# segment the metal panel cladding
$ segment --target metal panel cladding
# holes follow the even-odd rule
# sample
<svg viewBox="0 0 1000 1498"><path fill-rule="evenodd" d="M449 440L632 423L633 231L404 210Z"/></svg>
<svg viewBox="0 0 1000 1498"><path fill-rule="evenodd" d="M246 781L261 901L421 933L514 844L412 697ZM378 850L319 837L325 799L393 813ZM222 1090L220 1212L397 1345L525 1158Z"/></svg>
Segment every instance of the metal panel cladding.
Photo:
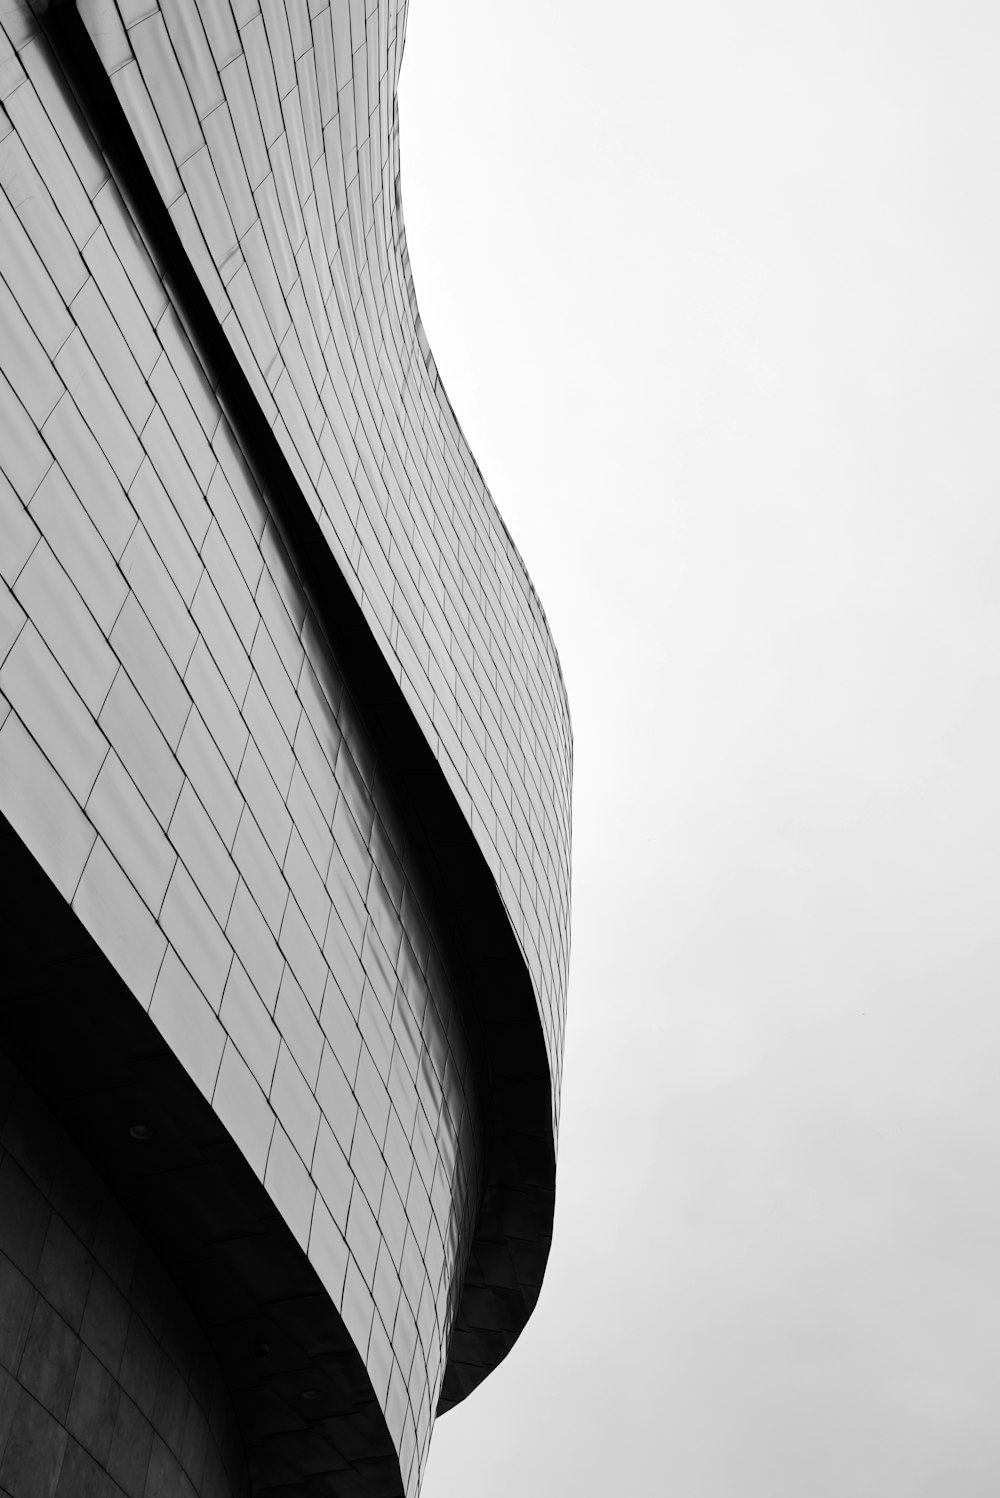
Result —
<svg viewBox="0 0 1000 1498"><path fill-rule="evenodd" d="M493 1138L535 1135L554 1153L569 959L572 738L560 666L540 603L453 414L419 321L402 223L396 93L407 7L392 0L80 0L77 6L8 0L0 20L0 807L224 1122L326 1286L362 1357L411 1494L417 1490L436 1408L463 1396L508 1348L536 1294L542 1266L518 1256L552 1227L517 1200L516 1147L487 1180ZM366 682L343 671L339 643L283 520L293 499L337 567L494 885L492 896L516 943L547 1058L543 1120L515 1121L518 1069L482 1038L452 913L370 732ZM96 53L98 84L81 83L54 45L70 11ZM280 462L257 462L245 432L249 409ZM484 1102L484 1078L515 1078L500 1101ZM499 1311L508 1282L523 1281L515 1313ZM525 1189L551 1194L551 1180L532 1164ZM120 110L119 158L100 132ZM485 1263L498 1244L514 1270Z"/></svg>

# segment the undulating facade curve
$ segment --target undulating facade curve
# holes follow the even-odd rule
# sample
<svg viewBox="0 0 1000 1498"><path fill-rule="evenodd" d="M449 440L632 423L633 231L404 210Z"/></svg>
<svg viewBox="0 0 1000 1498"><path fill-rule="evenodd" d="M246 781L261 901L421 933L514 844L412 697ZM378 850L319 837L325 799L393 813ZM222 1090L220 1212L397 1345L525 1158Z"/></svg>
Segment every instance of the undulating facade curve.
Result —
<svg viewBox="0 0 1000 1498"><path fill-rule="evenodd" d="M559 663L542 608L454 417L417 315L402 220L396 95L407 3L378 0L0 0L0 866L4 903L0 1041L0 1490L30 1493L416 1495L436 1414L460 1401L508 1352L537 1300L550 1239L569 946L572 735Z"/></svg>

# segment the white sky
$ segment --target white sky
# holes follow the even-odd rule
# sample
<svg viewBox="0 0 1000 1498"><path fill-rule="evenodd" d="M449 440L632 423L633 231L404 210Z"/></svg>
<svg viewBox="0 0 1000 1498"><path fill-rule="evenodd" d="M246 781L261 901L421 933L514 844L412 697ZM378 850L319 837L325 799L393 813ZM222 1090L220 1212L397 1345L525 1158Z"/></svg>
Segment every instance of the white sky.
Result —
<svg viewBox="0 0 1000 1498"><path fill-rule="evenodd" d="M769 0L611 6L587 0L412 0L400 103L404 206L419 301L433 349L460 420L544 600L567 678L576 737L573 959L555 1241L540 1307L508 1361L436 1430L423 1498L595 1498L616 1493L706 1498L994 1498L1000 1488L1000 918L1000 6L959 0Z"/></svg>

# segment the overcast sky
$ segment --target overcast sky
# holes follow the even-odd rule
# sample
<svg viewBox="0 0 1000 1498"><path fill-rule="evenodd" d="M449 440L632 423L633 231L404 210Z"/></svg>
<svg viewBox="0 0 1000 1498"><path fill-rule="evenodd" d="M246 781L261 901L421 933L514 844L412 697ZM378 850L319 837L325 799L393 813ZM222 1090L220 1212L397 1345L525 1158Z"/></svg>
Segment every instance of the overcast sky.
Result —
<svg viewBox="0 0 1000 1498"><path fill-rule="evenodd" d="M506 1364L436 1429L424 1498L595 1498L617 1493L710 1498L994 1498L1000 1488L1000 362L1000 6L959 0L703 0L615 7L586 0L412 0L401 92L402 189L418 298L435 356L461 422L541 594L561 654L575 727L574 934L555 1240L540 1306Z"/></svg>

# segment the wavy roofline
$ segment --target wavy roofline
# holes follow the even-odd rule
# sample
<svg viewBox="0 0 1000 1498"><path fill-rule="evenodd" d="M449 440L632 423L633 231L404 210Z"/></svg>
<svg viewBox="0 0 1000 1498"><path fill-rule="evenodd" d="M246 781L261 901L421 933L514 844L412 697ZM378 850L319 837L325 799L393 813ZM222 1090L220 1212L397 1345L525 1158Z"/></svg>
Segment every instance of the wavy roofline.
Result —
<svg viewBox="0 0 1000 1498"><path fill-rule="evenodd" d="M390 140L394 189L392 205L392 224L394 237L404 274L404 283L416 338L434 394L448 413L460 439L464 457L477 476L507 542L508 551L515 559L528 585L533 606L543 626L562 692L563 708L569 742L570 760L572 765L573 739L572 721L562 664L544 606L520 551L495 501L448 394L429 340L419 307L406 232L401 183L400 113L398 95L398 86L405 46L405 32L410 0L404 0L402 20L396 31L403 34L397 45L397 66L392 95L392 118L390 126Z"/></svg>
<svg viewBox="0 0 1000 1498"><path fill-rule="evenodd" d="M534 1308L549 1252L554 1204L555 1148L554 1090L539 1002L525 953L496 879L429 741L415 716L275 437L171 220L140 146L122 109L75 0L52 0L35 12L101 148L114 170L132 211L170 268L170 289L206 368L212 372L231 423L285 529L330 639L352 661L354 681L368 684L359 703L389 766L412 801L461 926L475 935L473 1012L485 1035L493 1092L484 1195L461 1294L439 1409L456 1405L506 1356ZM558 656L536 591L462 433L462 445L527 583L556 666ZM434 365L434 389L461 432ZM514 1268L494 1272L497 1247L504 1247ZM559 680L571 757L572 738L561 667Z"/></svg>

